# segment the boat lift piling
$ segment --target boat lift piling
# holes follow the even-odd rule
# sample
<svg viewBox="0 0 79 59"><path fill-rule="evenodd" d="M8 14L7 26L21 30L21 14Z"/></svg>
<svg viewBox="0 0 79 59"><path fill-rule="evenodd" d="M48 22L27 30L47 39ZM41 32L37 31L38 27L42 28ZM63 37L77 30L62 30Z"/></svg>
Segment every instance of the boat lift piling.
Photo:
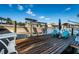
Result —
<svg viewBox="0 0 79 59"><path fill-rule="evenodd" d="M34 26L33 22L37 23L36 24L36 25L40 24L46 26L44 27L45 31L44 29L46 35L47 33L47 23L41 22L37 22L37 20L29 18L25 18L26 21L29 21L30 25L30 37L34 35L31 34L33 33L32 28L33 30L33 24ZM39 35L37 32L37 37ZM44 33L43 34L44 36Z"/></svg>
<svg viewBox="0 0 79 59"><path fill-rule="evenodd" d="M73 29L72 27L71 35L73 36Z"/></svg>
<svg viewBox="0 0 79 59"><path fill-rule="evenodd" d="M36 22L37 20L29 18L25 18L25 20L30 22L30 30L31 34L30 32L30 36L31 38L32 34L33 22Z"/></svg>

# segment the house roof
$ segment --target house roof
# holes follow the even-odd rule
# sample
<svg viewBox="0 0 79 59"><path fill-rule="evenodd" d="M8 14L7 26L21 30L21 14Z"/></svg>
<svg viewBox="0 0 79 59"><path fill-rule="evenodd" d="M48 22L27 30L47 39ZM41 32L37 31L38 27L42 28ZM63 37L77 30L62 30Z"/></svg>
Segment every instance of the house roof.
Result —
<svg viewBox="0 0 79 59"><path fill-rule="evenodd" d="M37 20L29 18L27 18L24 20L36 22Z"/></svg>

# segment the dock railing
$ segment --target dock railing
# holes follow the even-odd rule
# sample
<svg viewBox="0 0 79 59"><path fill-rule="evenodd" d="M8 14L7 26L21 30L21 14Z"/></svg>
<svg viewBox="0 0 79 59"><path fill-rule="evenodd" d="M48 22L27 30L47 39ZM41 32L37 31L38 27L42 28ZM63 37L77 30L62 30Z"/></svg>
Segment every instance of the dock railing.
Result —
<svg viewBox="0 0 79 59"><path fill-rule="evenodd" d="M5 34L2 34L0 35L0 39L12 37L16 37L17 35L14 33L9 33Z"/></svg>

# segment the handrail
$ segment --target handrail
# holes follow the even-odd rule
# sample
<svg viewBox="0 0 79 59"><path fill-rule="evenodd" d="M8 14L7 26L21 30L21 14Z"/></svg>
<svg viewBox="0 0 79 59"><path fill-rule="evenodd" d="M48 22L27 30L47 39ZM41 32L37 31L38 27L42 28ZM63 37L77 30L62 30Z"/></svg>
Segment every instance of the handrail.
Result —
<svg viewBox="0 0 79 59"><path fill-rule="evenodd" d="M16 33L8 33L6 34L0 34L0 39L12 37L16 37L17 36Z"/></svg>

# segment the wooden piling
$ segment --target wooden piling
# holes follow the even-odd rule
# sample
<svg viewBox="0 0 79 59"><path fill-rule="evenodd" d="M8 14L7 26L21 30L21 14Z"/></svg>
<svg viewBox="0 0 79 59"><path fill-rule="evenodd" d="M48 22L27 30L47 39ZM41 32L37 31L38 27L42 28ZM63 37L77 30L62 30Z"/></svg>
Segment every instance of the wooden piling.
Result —
<svg viewBox="0 0 79 59"><path fill-rule="evenodd" d="M17 23L18 22L14 21L14 33L18 32L17 31Z"/></svg>
<svg viewBox="0 0 79 59"><path fill-rule="evenodd" d="M73 29L72 27L71 34L72 36L73 34Z"/></svg>
<svg viewBox="0 0 79 59"><path fill-rule="evenodd" d="M32 21L30 21L30 36L32 36Z"/></svg>
<svg viewBox="0 0 79 59"><path fill-rule="evenodd" d="M45 31L46 33L44 34L47 34L47 23L45 23Z"/></svg>

